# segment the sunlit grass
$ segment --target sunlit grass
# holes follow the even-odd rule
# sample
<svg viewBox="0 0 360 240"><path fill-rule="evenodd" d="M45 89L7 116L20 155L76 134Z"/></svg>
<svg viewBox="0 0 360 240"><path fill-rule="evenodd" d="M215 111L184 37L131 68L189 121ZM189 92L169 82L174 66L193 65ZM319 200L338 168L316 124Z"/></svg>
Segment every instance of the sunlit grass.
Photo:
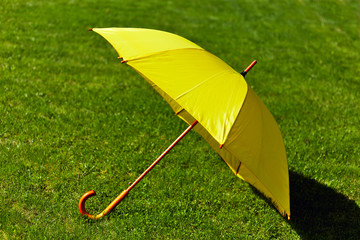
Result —
<svg viewBox="0 0 360 240"><path fill-rule="evenodd" d="M0 5L0 212L0 238L61 239L142 239L146 238L161 239L360 239L360 190L360 142L359 119L360 76L359 3L355 1L158 1L14 1L4 0ZM163 151L187 126L175 116L166 103L137 73L118 61L116 52L107 42L96 34L86 31L91 27L138 27L158 29L172 32L188 38L221 58L240 72L255 58L259 63L247 76L247 81L263 100L275 117L282 131L287 151L290 171L292 220L287 222L261 194L235 176L222 160L200 136L192 132L149 174L109 216L98 222L92 222L80 216L77 208L78 200L84 192L93 189L99 194L88 201L87 208L94 214L101 211Z"/></svg>

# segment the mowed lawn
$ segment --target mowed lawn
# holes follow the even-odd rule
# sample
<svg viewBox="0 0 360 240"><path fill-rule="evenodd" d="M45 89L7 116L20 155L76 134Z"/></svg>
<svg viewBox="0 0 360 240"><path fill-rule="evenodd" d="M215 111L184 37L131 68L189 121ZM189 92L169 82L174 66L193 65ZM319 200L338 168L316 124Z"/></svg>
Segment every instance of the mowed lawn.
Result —
<svg viewBox="0 0 360 240"><path fill-rule="evenodd" d="M360 1L341 0L317 1L216 0L168 1L153 0L137 1L53 0L49 1L1 0L0 9L0 239L360 239ZM82 194L94 188L98 195L87 201L88 212L98 214L149 165L188 126L181 119L177 118L164 100L130 67L119 62L115 50L100 36L87 30L93 27L137 27L164 30L186 37L219 57L240 72L255 58L259 62L247 76L247 81L265 103L276 119L282 132L288 157L292 216L290 221L282 217L268 200L248 184L232 174L226 164L196 132L192 132L141 182L113 212L99 221L92 221L80 215L77 204Z"/></svg>

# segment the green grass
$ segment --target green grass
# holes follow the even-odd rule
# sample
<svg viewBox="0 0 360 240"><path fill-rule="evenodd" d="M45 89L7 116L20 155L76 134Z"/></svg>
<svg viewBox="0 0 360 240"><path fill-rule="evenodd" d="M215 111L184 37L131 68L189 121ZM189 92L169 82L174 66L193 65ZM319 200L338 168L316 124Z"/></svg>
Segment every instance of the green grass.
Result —
<svg viewBox="0 0 360 240"><path fill-rule="evenodd" d="M72 0L36 1L2 0L0 6L0 239L264 239L360 239L360 78L359 1L268 1L264 0L252 1L155 1L116 1ZM292 220L286 221L266 199L249 185L233 175L221 158L195 132L191 132L129 195L110 215L97 222L90 221L80 215L76 206L83 192L93 189L99 194L87 202L87 208L94 214L99 212L132 181L186 128L186 124L176 117L159 95L137 74L127 66L119 63L116 53L106 41L96 34L86 30L91 27L138 27L158 29L176 33L193 41L221 58L240 72L255 58L259 63L247 76L247 81L263 100L278 122L284 137L289 162Z"/></svg>

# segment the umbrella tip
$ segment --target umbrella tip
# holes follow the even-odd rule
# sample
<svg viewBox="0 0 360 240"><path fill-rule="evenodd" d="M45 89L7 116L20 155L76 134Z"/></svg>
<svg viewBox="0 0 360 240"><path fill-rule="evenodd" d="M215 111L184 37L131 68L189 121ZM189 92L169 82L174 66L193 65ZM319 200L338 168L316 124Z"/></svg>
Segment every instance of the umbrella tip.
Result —
<svg viewBox="0 0 360 240"><path fill-rule="evenodd" d="M241 74L244 78L245 76L248 72L257 62L257 60L254 60Z"/></svg>
<svg viewBox="0 0 360 240"><path fill-rule="evenodd" d="M89 27L88 31L92 31L94 29L90 28Z"/></svg>

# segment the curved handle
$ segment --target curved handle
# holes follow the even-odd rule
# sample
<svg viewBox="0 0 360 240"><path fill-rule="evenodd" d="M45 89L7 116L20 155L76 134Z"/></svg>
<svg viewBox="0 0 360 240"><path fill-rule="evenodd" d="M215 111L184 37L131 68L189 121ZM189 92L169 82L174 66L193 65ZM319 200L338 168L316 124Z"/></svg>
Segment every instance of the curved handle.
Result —
<svg viewBox="0 0 360 240"><path fill-rule="evenodd" d="M88 218L95 220L100 218L108 214L111 210L117 206L119 202L123 200L123 199L128 193L128 189L126 189L112 202L109 205L104 211L97 215L92 215L87 212L85 208L85 203L87 199L91 197L96 195L95 191L93 190L87 192L80 198L79 205L79 210L82 215L87 215Z"/></svg>
<svg viewBox="0 0 360 240"><path fill-rule="evenodd" d="M86 211L85 207L85 203L87 199L91 197L96 195L95 191L93 190L86 192L81 198L79 202L79 210L82 215L88 215L90 214Z"/></svg>

